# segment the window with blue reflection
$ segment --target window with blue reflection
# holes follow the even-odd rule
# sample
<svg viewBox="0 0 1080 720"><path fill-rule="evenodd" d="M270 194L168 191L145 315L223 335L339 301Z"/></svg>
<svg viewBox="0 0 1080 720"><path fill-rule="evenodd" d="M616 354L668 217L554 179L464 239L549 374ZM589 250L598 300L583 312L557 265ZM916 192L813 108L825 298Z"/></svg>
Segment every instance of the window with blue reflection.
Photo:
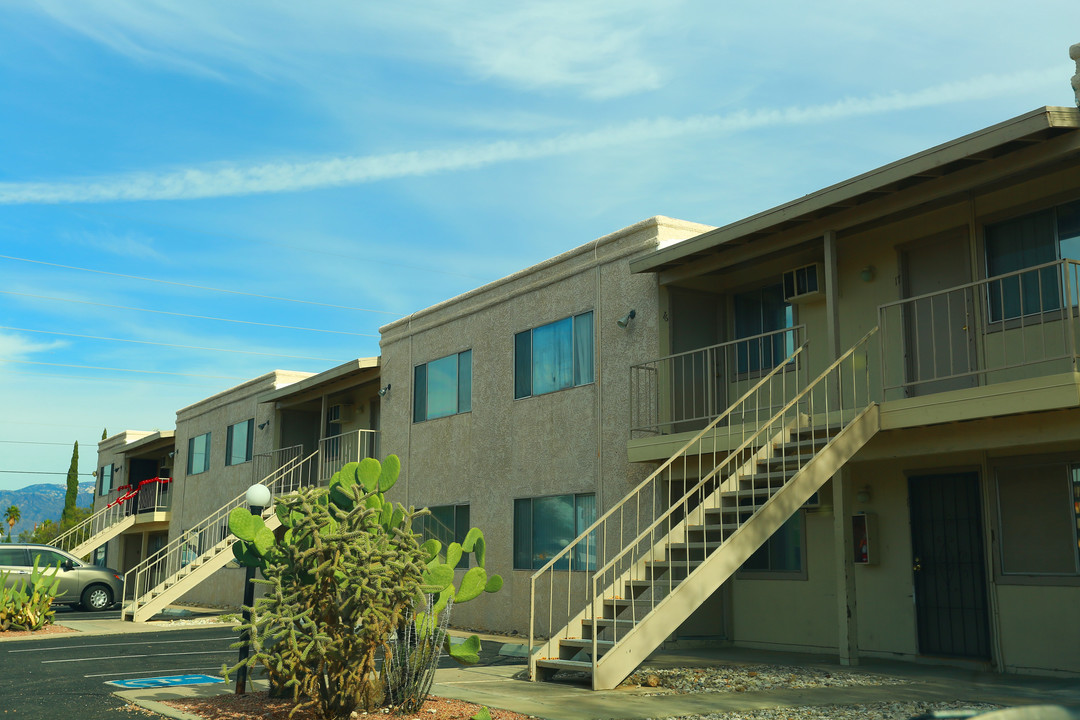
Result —
<svg viewBox="0 0 1080 720"><path fill-rule="evenodd" d="M734 339L749 338L736 347L737 372L744 373L771 370L794 351L794 333L775 333L794 326L794 309L784 300L783 285L779 283L734 295ZM769 333L775 334L760 337Z"/></svg>
<svg viewBox="0 0 1080 720"><path fill-rule="evenodd" d="M472 374L471 369L471 350L467 350L414 367L414 423L470 411L471 405Z"/></svg>
<svg viewBox="0 0 1080 720"><path fill-rule="evenodd" d="M592 383L594 379L594 330L593 313L590 311L515 334L515 399L544 394L571 387Z"/></svg>
<svg viewBox="0 0 1080 720"><path fill-rule="evenodd" d="M595 495L591 493L516 499L514 509L514 569L539 569L557 556L591 525L596 519ZM571 551L558 559L553 567L563 570L594 570L596 566L596 534L594 530Z"/></svg>

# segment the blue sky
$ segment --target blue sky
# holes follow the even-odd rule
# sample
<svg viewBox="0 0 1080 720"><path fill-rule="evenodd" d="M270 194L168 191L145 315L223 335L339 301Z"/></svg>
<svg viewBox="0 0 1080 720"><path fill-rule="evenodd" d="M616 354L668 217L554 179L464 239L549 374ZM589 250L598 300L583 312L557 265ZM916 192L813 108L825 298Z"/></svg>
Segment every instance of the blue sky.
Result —
<svg viewBox="0 0 1080 720"><path fill-rule="evenodd" d="M0 489L63 480L73 440L80 440L83 473L93 470L101 429L171 429L177 408L276 367L317 372L354 357L378 354L378 326L655 214L720 225L1043 105L1073 105L1068 45L1080 41L1080 5L1073 0L1037 2L772 2L489 2L155 2L151 0L43 0L0 4L0 384Z"/></svg>

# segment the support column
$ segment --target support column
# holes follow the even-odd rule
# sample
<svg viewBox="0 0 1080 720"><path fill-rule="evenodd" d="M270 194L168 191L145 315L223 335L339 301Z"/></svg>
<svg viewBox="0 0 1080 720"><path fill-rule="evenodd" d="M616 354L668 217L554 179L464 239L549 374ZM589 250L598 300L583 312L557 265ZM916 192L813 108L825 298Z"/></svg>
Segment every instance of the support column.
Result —
<svg viewBox="0 0 1080 720"><path fill-rule="evenodd" d="M839 290L838 285L837 240L836 231L829 230L824 233L824 264L826 307L826 320L828 347L828 357L823 367L827 366L840 355L841 349L839 331Z"/></svg>
<svg viewBox="0 0 1080 720"><path fill-rule="evenodd" d="M853 557L853 542L850 518L851 514L850 498L852 482L850 469L844 466L832 479L832 492L834 527L834 556L836 571L836 585L839 658L841 665L858 665L858 634L856 592Z"/></svg>

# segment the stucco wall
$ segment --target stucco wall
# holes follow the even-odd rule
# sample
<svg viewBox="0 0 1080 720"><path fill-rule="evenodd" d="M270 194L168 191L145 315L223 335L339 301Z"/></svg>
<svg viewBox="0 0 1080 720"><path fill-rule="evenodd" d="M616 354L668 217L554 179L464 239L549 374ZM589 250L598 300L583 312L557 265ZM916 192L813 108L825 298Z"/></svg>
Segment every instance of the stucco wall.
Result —
<svg viewBox="0 0 1080 720"><path fill-rule="evenodd" d="M404 470L392 497L407 505L469 504L471 524L484 530L488 543L488 570L504 576L503 590L454 609L454 625L527 632L530 570L513 570L513 511L515 498L594 491L600 513L646 474L648 467L630 465L625 457L629 430L629 365L656 357L659 318L655 275L630 275L629 259L654 246L659 238L687 237L704 231L704 226L655 217L382 329L383 382L393 385L382 404L383 452L401 455ZM514 334L585 311L594 312L596 378L591 384L518 400L514 400ZM418 423L412 423L412 368L466 349L472 350L472 411ZM623 330L615 322L633 308L637 317Z"/></svg>

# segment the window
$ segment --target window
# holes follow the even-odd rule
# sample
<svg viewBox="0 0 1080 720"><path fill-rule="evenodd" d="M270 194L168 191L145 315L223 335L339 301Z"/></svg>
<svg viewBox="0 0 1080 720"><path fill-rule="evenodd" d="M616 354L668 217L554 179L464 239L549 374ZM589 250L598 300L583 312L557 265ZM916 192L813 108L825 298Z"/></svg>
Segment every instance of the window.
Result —
<svg viewBox="0 0 1080 720"><path fill-rule="evenodd" d="M100 567L107 567L107 551L108 545L104 544L95 549L93 556L93 565Z"/></svg>
<svg viewBox="0 0 1080 720"><path fill-rule="evenodd" d="M994 277L1065 258L1080 260L1080 200L1074 202L985 226L985 249L988 277ZM1040 270L1016 274L989 285L988 299L990 320L995 322L1058 309L1061 307L1061 282L1058 267L1048 267Z"/></svg>
<svg viewBox="0 0 1080 720"><path fill-rule="evenodd" d="M594 379L594 346L593 313L591 311L515 334L515 399L544 394L571 387L592 383Z"/></svg>
<svg viewBox="0 0 1080 720"><path fill-rule="evenodd" d="M100 468L98 476L98 496L104 496L111 492L113 485L114 464L110 464Z"/></svg>
<svg viewBox="0 0 1080 720"><path fill-rule="evenodd" d="M804 561L804 517L802 511L798 511L781 526L741 567L741 572L752 573L770 573L794 575L803 575Z"/></svg>
<svg viewBox="0 0 1080 720"><path fill-rule="evenodd" d="M209 461L211 433L206 433L196 437L190 438L188 444L188 451L187 474L190 475L198 474L208 470L210 465Z"/></svg>
<svg viewBox="0 0 1080 720"><path fill-rule="evenodd" d="M514 500L514 569L539 569L565 548L596 520L595 494L584 493ZM595 530L587 541L582 543L556 563L555 569L596 570Z"/></svg>
<svg viewBox="0 0 1080 720"><path fill-rule="evenodd" d="M470 411L472 378L471 367L471 349L417 366L414 370L414 423Z"/></svg>
<svg viewBox="0 0 1080 720"><path fill-rule="evenodd" d="M794 323L794 312L792 306L785 302L782 284L777 284L734 295L734 339L752 338L737 348L737 372L744 373L771 370L794 351L794 334L782 333L763 338L758 336L793 327Z"/></svg>
<svg viewBox="0 0 1080 720"><path fill-rule="evenodd" d="M24 568L28 563L28 558L26 550L22 548L5 548L0 545L0 567L15 567Z"/></svg>
<svg viewBox="0 0 1080 720"><path fill-rule="evenodd" d="M428 506L430 514L421 518L422 522L421 533L424 538L434 538L440 541L444 548L454 541L462 544L470 528L470 507L467 503L460 505ZM464 554L456 567L461 568L469 568L469 556Z"/></svg>
<svg viewBox="0 0 1080 720"><path fill-rule="evenodd" d="M57 552L45 549L31 548L30 555L30 565L32 566L36 560L39 568L57 567L70 560L70 558ZM82 566L78 563L74 563L76 567Z"/></svg>
<svg viewBox="0 0 1080 720"><path fill-rule="evenodd" d="M226 453L226 465L234 465L249 462L252 458L254 419L251 419L229 426L227 430Z"/></svg>
<svg viewBox="0 0 1080 720"><path fill-rule="evenodd" d="M1002 575L1059 575L1074 576L1080 573L1080 464L1055 463L1002 467L996 469L1000 536L999 550Z"/></svg>

